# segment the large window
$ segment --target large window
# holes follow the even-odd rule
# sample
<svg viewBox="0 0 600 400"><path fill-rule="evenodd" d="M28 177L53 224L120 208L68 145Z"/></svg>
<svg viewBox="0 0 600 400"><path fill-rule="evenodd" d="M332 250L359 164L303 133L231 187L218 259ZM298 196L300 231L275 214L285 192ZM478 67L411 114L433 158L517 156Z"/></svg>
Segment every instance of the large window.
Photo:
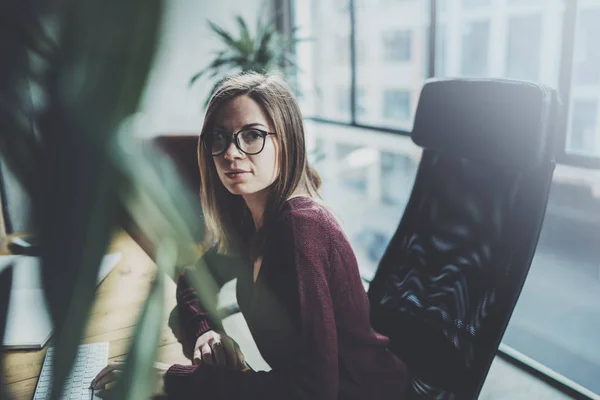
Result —
<svg viewBox="0 0 600 400"><path fill-rule="evenodd" d="M598 38L600 38L600 5L589 2L581 2L587 6L581 6L579 11L577 29L577 37L575 47L574 83L577 85L596 85L600 84L600 47L598 44Z"/></svg>
<svg viewBox="0 0 600 400"><path fill-rule="evenodd" d="M354 1L355 9L351 11L348 0L295 1L296 24L299 28L299 36L311 39L297 44L298 61L300 68L298 78L301 95L300 100L304 113L313 117L340 122L410 131L420 89L426 77L429 12L427 3L420 0L384 1L381 7L368 7L365 2ZM389 93L400 86L405 93ZM344 92L348 95L348 101L340 99Z"/></svg>
<svg viewBox="0 0 600 400"><path fill-rule="evenodd" d="M569 130L567 137L567 152L594 157L600 157L600 47L598 43L600 36L600 1L581 1L578 12L573 65L573 75L572 79Z"/></svg>
<svg viewBox="0 0 600 400"><path fill-rule="evenodd" d="M390 120L405 123L409 121L410 115L410 92L405 90L388 90L383 91L384 98L383 117Z"/></svg>
<svg viewBox="0 0 600 400"><path fill-rule="evenodd" d="M411 187L418 163L419 162L404 152L382 151L380 160L381 170L381 201L387 205L396 205L405 206L408 200L408 190L398 190L399 187L407 188Z"/></svg>
<svg viewBox="0 0 600 400"><path fill-rule="evenodd" d="M297 36L308 40L300 41L296 47L298 62L300 69L298 76L298 85L301 95L299 99L305 115L347 122L351 121L351 57L350 44L351 32L349 0L307 1L297 2L294 12L298 29ZM341 99L343 93L348 97L345 101Z"/></svg>
<svg viewBox="0 0 600 400"><path fill-rule="evenodd" d="M491 4L491 0L462 0L463 7L466 9L489 7Z"/></svg>
<svg viewBox="0 0 600 400"><path fill-rule="evenodd" d="M555 87L559 87L559 76L561 61L562 32L564 15L564 4L562 0L521 0L517 1L505 0L496 0L488 2L472 0L439 0L436 29L435 72L436 76L492 77L540 81Z"/></svg>
<svg viewBox="0 0 600 400"><path fill-rule="evenodd" d="M356 154L360 155L360 153L363 148L362 146L355 144L349 144L342 142L335 143L336 151L336 158L339 164L344 166L339 173L339 180L345 193L352 192L362 198L366 198L367 194L367 188L368 176L366 168L359 162L356 162Z"/></svg>
<svg viewBox="0 0 600 400"><path fill-rule="evenodd" d="M364 99L365 113L358 113L360 102L357 91L355 123L362 125L391 128L406 131L410 131L417 98L426 75L427 61L426 55L427 35L429 24L429 16L426 2L419 0L383 1L380 7L369 7L357 8L354 15L357 58L359 49L368 49L368 54L364 62L356 64L355 72L356 86L368 88L368 94Z"/></svg>
<svg viewBox="0 0 600 400"><path fill-rule="evenodd" d="M336 66L346 67L350 64L350 48L348 44L349 43L349 39L348 35L339 34L334 38L333 45L333 50L335 54L336 62Z"/></svg>
<svg viewBox="0 0 600 400"><path fill-rule="evenodd" d="M332 0L296 1L297 15L312 7L314 17L303 21L311 27L313 40L304 45L305 57L298 58L313 75L304 75L304 87L319 86L323 94L336 93L329 103L323 97L302 106L306 115L321 117L307 125L307 136L320 147L310 155L323 178L323 197L339 217L356 253L363 276L372 275L401 217L411 191L421 152L408 138L423 81L430 76L509 78L541 82L558 89L563 97L564 121L556 123L563 146L557 154L558 161L541 236L528 278L503 340L505 344L591 391L600 394L600 343L597 338L600 327L600 152L600 0L437 0L435 49L430 49L430 2L419 0L379 0L379 7L362 6L325 19L322 12ZM335 31L355 40L346 47L355 51L346 65L333 63L319 49L319 43L332 35ZM344 125L325 123L322 119L348 123ZM316 26L323 28L323 39L315 32Z"/></svg>
<svg viewBox="0 0 600 400"><path fill-rule="evenodd" d="M340 119L349 119L351 111L350 101L350 97L349 88L344 85L338 87L336 91L337 93L336 99L337 107L337 114Z"/></svg>
<svg viewBox="0 0 600 400"><path fill-rule="evenodd" d="M412 36L412 32L409 30L399 30L401 31L383 32L383 47L384 61L389 62L405 62L411 60Z"/></svg>
<svg viewBox="0 0 600 400"><path fill-rule="evenodd" d="M542 21L541 14L536 13L531 15L522 15L509 17L508 26L508 33L506 65L506 74L508 78L527 80L538 80L539 74L541 47L541 33Z"/></svg>
<svg viewBox="0 0 600 400"><path fill-rule="evenodd" d="M570 148L580 152L591 151L597 148L596 139L598 127L597 121L598 115L598 101L594 100L574 100L572 106L572 117L571 124Z"/></svg>
<svg viewBox="0 0 600 400"><path fill-rule="evenodd" d="M365 88L363 87L357 87L356 96L356 109L355 111L358 118L365 116L367 112L366 102L367 100L367 92Z"/></svg>
<svg viewBox="0 0 600 400"><path fill-rule="evenodd" d="M462 46L463 48L461 60L461 74L467 76L487 76L489 72L489 63L488 65L489 51L490 23L486 20L480 21L470 21L464 24L462 34Z"/></svg>

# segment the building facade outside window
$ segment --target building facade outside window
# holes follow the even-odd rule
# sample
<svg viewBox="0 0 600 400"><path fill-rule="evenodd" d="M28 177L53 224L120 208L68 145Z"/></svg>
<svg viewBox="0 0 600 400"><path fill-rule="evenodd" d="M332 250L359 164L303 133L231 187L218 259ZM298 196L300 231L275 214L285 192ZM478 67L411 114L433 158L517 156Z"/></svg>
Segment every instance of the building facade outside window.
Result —
<svg viewBox="0 0 600 400"><path fill-rule="evenodd" d="M384 60L387 62L403 62L410 61L412 52L412 32L408 30L402 30L400 31L386 32L383 34L383 38Z"/></svg>
<svg viewBox="0 0 600 400"><path fill-rule="evenodd" d="M487 76L489 73L489 67L488 65L489 53L490 24L488 20L483 20L479 21L471 21L464 24L462 32L462 42L461 75L466 76Z"/></svg>
<svg viewBox="0 0 600 400"><path fill-rule="evenodd" d="M598 122L600 118L600 47L598 43L600 36L600 1L581 1L579 10L574 53L572 86L571 111L567 141L567 153L600 157L600 126Z"/></svg>
<svg viewBox="0 0 600 400"><path fill-rule="evenodd" d="M383 93L384 99L383 116L384 118L398 122L407 122L410 118L410 92L405 90L385 90Z"/></svg>
<svg viewBox="0 0 600 400"><path fill-rule="evenodd" d="M508 78L533 81L538 80L539 76L541 48L541 37L542 19L541 14L537 14L510 16L508 23L508 38L507 42L506 75Z"/></svg>
<svg viewBox="0 0 600 400"><path fill-rule="evenodd" d="M334 45L333 51L336 56L336 64L340 66L348 66L350 62L350 56L349 35L338 35L333 43Z"/></svg>
<svg viewBox="0 0 600 400"><path fill-rule="evenodd" d="M572 103L572 113L570 130L571 130L569 147L580 153L584 153L591 150L592 152L596 148L598 125L598 101L594 100L574 100Z"/></svg>
<svg viewBox="0 0 600 400"><path fill-rule="evenodd" d="M382 151L380 160L382 185L381 186L381 201L386 204L391 205L399 205L403 206L408 202L407 191L400 191L395 189L398 187L411 187L418 163L415 159L401 153L397 153L389 151Z"/></svg>
<svg viewBox="0 0 600 400"><path fill-rule="evenodd" d="M474 9L488 7L491 5L491 0L461 0L462 4L465 9Z"/></svg>

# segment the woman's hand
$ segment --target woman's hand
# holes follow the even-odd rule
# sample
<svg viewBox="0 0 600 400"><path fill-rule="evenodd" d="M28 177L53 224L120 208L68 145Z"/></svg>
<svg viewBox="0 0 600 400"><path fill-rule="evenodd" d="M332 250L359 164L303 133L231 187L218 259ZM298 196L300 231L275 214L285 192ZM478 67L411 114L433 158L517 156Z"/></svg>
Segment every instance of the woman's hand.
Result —
<svg viewBox="0 0 600 400"><path fill-rule="evenodd" d="M209 365L219 365L227 367L231 369L239 370L243 370L247 369L244 356L236 342L230 337L225 334L210 330L201 335L197 340L194 347L194 353L192 362L196 365L202 363Z"/></svg>
<svg viewBox="0 0 600 400"><path fill-rule="evenodd" d="M90 384L90 388L96 390L105 390L106 386L114 382L122 376L125 365L125 361L112 361L97 374ZM152 393L155 396L161 396L166 394L164 390L164 377L167 371L171 366L163 363L155 362L154 367L156 379L156 384Z"/></svg>

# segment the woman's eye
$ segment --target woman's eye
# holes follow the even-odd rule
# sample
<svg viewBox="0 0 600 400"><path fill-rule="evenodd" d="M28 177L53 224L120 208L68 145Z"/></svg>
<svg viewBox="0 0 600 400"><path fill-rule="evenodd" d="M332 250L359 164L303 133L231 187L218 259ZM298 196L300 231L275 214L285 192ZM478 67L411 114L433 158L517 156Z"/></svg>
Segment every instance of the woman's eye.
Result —
<svg viewBox="0 0 600 400"><path fill-rule="evenodd" d="M261 136L259 131L251 130L253 131L247 131L243 132L242 136L244 140L244 141L248 142L256 140L260 138Z"/></svg>
<svg viewBox="0 0 600 400"><path fill-rule="evenodd" d="M217 133L213 134L213 141L216 142L221 142L225 141L225 135L222 133Z"/></svg>

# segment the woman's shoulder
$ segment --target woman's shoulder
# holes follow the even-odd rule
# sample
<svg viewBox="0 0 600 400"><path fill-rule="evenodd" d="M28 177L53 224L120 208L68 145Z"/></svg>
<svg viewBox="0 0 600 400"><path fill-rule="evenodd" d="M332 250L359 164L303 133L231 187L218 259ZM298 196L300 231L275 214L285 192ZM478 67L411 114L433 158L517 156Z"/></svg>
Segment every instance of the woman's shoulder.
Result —
<svg viewBox="0 0 600 400"><path fill-rule="evenodd" d="M307 197L296 197L287 201L278 217L274 221L272 228L268 234L267 242L272 250L278 252L289 250L289 246L293 247L297 253L301 253L313 260L320 261L331 260L334 253L342 256L338 258L344 266L353 261L354 255L348 239L334 215L327 207L319 202Z"/></svg>
<svg viewBox="0 0 600 400"><path fill-rule="evenodd" d="M322 231L326 233L333 233L341 230L337 220L330 210L320 202L308 197L302 196L297 196L286 201L281 211L274 221L274 229L280 229L291 228L303 230L308 230L313 232Z"/></svg>

